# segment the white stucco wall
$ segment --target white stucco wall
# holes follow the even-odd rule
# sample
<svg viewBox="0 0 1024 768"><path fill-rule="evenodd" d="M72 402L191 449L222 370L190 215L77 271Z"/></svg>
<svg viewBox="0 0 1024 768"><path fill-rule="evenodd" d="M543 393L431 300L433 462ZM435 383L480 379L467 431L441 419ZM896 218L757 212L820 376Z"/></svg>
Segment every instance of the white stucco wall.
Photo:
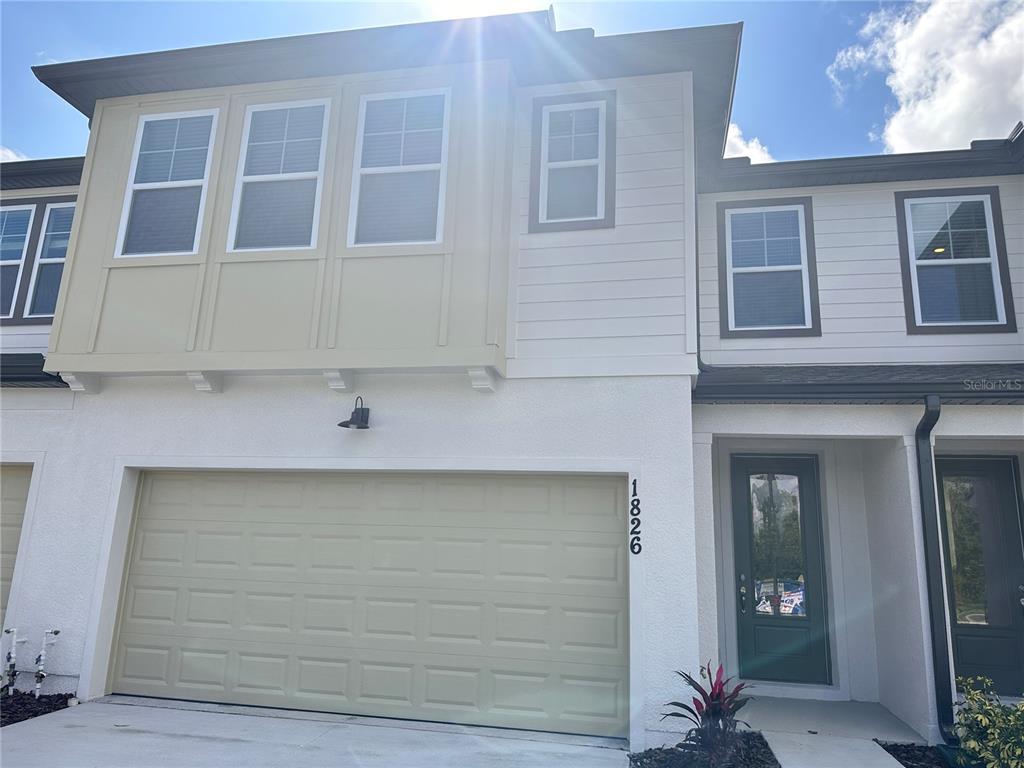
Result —
<svg viewBox="0 0 1024 768"><path fill-rule="evenodd" d="M323 468L411 468L614 472L638 478L642 504L643 552L630 558L632 747L643 747L643 727L659 730L661 706L678 692L673 669L695 669L699 661L696 621L697 570L692 501L690 383L687 377L509 380L500 382L496 393L475 393L464 375L393 374L360 376L357 389L371 409L372 429L363 433L335 427L352 409L352 397L330 391L319 376L228 376L222 394L199 393L182 377L107 379L100 394L74 394L65 390L3 390L2 459L37 463L7 621L35 637L47 626L60 627L62 634L50 657L50 670L70 689L85 667L90 694L104 691L97 660L109 657L109 639L122 560L115 543L126 538L132 465Z"/></svg>

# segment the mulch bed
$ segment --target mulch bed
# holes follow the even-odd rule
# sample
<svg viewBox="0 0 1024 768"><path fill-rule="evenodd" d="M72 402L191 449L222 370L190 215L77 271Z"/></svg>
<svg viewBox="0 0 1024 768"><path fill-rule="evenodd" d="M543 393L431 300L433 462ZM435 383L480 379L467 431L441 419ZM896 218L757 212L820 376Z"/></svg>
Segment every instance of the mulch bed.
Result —
<svg viewBox="0 0 1024 768"><path fill-rule="evenodd" d="M667 747L650 749L643 752L630 754L630 768L781 768L779 763L760 732L743 732L738 735L736 747L733 753L725 762L715 766L711 766L706 755L690 749L682 749L678 747Z"/></svg>
<svg viewBox="0 0 1024 768"><path fill-rule="evenodd" d="M896 743L879 742L879 745L906 768L949 768L948 764L935 747Z"/></svg>
<svg viewBox="0 0 1024 768"><path fill-rule="evenodd" d="M38 699L31 693L16 691L10 696L0 697L0 727L9 725L62 709L68 707L68 701L74 694L59 694L43 695Z"/></svg>

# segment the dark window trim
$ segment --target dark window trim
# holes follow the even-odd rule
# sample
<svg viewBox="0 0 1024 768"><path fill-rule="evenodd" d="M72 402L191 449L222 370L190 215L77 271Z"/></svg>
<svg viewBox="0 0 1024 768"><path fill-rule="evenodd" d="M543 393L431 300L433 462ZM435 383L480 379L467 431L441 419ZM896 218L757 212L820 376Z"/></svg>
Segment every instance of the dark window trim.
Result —
<svg viewBox="0 0 1024 768"><path fill-rule="evenodd" d="M719 306L720 338L821 337L821 330L814 231L812 198L808 196L798 197L719 201L717 206ZM731 329L728 293L728 253L726 239L726 215L729 210L759 207L790 206L803 206L809 294L810 327L804 328L780 329Z"/></svg>
<svg viewBox="0 0 1024 768"><path fill-rule="evenodd" d="M615 224L616 151L616 92L612 90L564 94L533 99L531 144L531 169L529 220L528 233L574 231L607 228L613 228ZM541 141L543 124L543 109L548 106L605 100L605 135L604 218L582 221L540 222Z"/></svg>
<svg viewBox="0 0 1024 768"><path fill-rule="evenodd" d="M906 325L908 335L951 334L1016 333L1016 315L1012 295L999 190L996 186L938 189L921 189L910 191L898 191L894 193ZM921 325L917 323L912 281L905 204L908 199L931 197L955 197L969 195L989 195L996 248L996 259L1001 285L1006 323L959 325Z"/></svg>
<svg viewBox="0 0 1024 768"><path fill-rule="evenodd" d="M11 318L0 318L0 326L52 325L53 317L24 317L26 306L28 302L28 291L35 265L47 204L77 202L77 195L64 195L62 196L11 198L2 200L2 207L33 205L35 209L20 281L15 293Z"/></svg>

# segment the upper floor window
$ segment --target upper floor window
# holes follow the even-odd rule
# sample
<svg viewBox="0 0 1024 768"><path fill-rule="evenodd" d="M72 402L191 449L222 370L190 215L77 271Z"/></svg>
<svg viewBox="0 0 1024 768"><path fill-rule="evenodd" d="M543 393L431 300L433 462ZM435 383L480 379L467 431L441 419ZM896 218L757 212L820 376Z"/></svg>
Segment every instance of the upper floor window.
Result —
<svg viewBox="0 0 1024 768"><path fill-rule="evenodd" d="M247 109L242 154L234 196L228 250L306 248L316 246L318 212L324 160L328 101L322 100L282 105L255 106Z"/></svg>
<svg viewBox="0 0 1024 768"><path fill-rule="evenodd" d="M720 276L721 336L764 336L820 335L811 202L809 198L780 199L718 203L719 227Z"/></svg>
<svg viewBox="0 0 1024 768"><path fill-rule="evenodd" d="M35 210L35 205L20 205L0 208L0 317L12 318L28 249L29 238Z"/></svg>
<svg viewBox="0 0 1024 768"><path fill-rule="evenodd" d="M446 89L413 93L363 96L360 106L348 245L374 245L394 243L435 243L443 240L444 196L446 176L450 94Z"/></svg>
<svg viewBox="0 0 1024 768"><path fill-rule="evenodd" d="M930 190L896 194L896 200L908 333L1012 332L1016 330L998 191L995 187L954 190Z"/></svg>
<svg viewBox="0 0 1024 768"><path fill-rule="evenodd" d="M18 199L0 208L0 321L5 325L28 325L49 324L54 314L66 257L75 208L74 197L41 197Z"/></svg>
<svg viewBox="0 0 1024 768"><path fill-rule="evenodd" d="M534 116L530 232L537 232L610 227L614 226L615 146L615 92L601 92L588 94L566 95L534 100Z"/></svg>
<svg viewBox="0 0 1024 768"><path fill-rule="evenodd" d="M197 253L200 227L209 178L210 159L217 110L147 116L140 119L118 240L117 256L149 256Z"/></svg>
<svg viewBox="0 0 1024 768"><path fill-rule="evenodd" d="M46 206L39 245L37 251L28 293L28 302L24 317L52 317L54 313L60 284L64 268L75 207L75 203L57 203Z"/></svg>

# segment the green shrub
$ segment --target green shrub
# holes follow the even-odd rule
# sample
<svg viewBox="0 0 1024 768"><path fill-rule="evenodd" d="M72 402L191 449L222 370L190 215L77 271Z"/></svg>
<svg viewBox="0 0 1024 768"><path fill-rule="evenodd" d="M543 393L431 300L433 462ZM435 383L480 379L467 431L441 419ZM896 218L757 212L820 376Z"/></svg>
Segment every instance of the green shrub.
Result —
<svg viewBox="0 0 1024 768"><path fill-rule="evenodd" d="M957 685L963 696L956 715L955 732L960 740L962 749L961 764L979 763L987 768L1024 768L1024 702L1013 706L1002 704L994 690L992 681L983 677L957 677Z"/></svg>

